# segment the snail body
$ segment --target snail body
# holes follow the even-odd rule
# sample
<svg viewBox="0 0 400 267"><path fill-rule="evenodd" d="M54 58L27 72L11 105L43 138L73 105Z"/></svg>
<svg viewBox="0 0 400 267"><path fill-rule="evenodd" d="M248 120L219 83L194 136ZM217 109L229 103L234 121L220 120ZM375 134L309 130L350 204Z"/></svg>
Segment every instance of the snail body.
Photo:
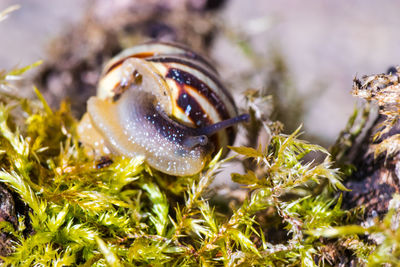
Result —
<svg viewBox="0 0 400 267"><path fill-rule="evenodd" d="M234 124L247 119L248 115L239 116L232 97L219 80L213 67L204 59L192 51L177 45L156 42L136 46L125 50L111 60L105 67L98 86L97 95L88 100L87 111L78 127L78 131L82 143L92 148L99 154L117 154L130 157L144 156L147 163L154 168L168 174L181 176L195 174L201 170L213 152L233 142L235 134Z"/></svg>

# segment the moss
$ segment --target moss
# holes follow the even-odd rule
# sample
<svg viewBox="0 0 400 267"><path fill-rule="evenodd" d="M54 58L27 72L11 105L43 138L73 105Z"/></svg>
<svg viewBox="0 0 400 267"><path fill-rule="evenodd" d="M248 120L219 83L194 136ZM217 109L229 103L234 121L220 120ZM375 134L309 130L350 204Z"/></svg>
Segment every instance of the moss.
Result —
<svg viewBox="0 0 400 267"><path fill-rule="evenodd" d="M230 148L240 157L248 158L256 162L257 170L249 170L244 174L232 174L233 180L243 185L248 191L247 198L239 205L223 214L216 213L213 204L205 198L213 179L223 163L232 159L219 159L220 153L211 161L203 172L191 177L170 177L151 169L141 158L115 158L110 166L100 167L94 159L88 157L80 145L75 131L77 122L71 115L67 104L63 103L58 111L51 110L37 89L38 100L30 100L2 95L3 102L0 106L0 150L7 152L2 154L0 180L13 189L31 209L26 219L20 214L19 225L15 230L4 222L2 229L14 235L13 253L3 259L6 264L15 265L55 264L64 265L82 264L101 265L144 265L149 264L188 265L224 265L306 264L313 263L318 251L319 241L306 233L310 230L321 229L334 225L345 214L327 192L325 196L315 196L310 193L287 201L284 196L306 185L311 188L325 179L335 188L345 189L340 182L337 170L331 168L329 158L319 164L301 162L304 155L315 150L327 152L323 148L298 140L298 131L289 136L278 134L274 135L264 151L241 146ZM259 223L256 215L272 207L276 211L272 214L284 225L289 237L281 243L273 244ZM32 234L23 234L27 224L32 226ZM16 124L19 116L25 117L22 124ZM1 80L5 84L7 73ZM318 220L311 214L318 214Z"/></svg>
<svg viewBox="0 0 400 267"><path fill-rule="evenodd" d="M234 154L231 158L221 159L219 152L202 172L190 177L174 177L163 174L147 166L143 158L113 158L113 162L99 161L88 156L80 144L76 131L77 121L71 114L68 103L63 102L58 110L52 110L36 88L37 99L27 99L0 92L0 181L8 186L29 208L28 213L19 213L17 226L7 221L0 221L1 231L12 236L11 254L1 257L6 266L72 266L76 265L91 266L161 266L212 266L216 265L237 266L300 266L333 265L340 262L341 255L352 254L355 262L376 265L386 263L399 264L399 231L397 225L398 195L393 199L390 211L381 222L376 217L368 227L354 224L360 211L343 211L340 190L347 190L341 182L342 170L335 168L328 152L324 148L299 139L299 128L289 135L279 133L282 127L279 122L264 122L256 105L250 105L251 122L248 128L248 144L253 144L260 131L266 131L268 135L258 149L249 146L230 147ZM225 198L226 208L220 210L211 192L212 182L224 163L235 159L245 163L244 173L231 173L231 179L247 193L243 200L228 204L229 198ZM350 138L339 138L332 152L339 162L366 122L353 129L356 112L350 120L346 132ZM0 85L3 89L11 86L10 77L19 76L39 63L9 71L0 71ZM317 151L327 155L321 162L307 161L305 155ZM269 98L255 90L246 97L262 101ZM366 238L372 235L381 235L381 243L372 243Z"/></svg>

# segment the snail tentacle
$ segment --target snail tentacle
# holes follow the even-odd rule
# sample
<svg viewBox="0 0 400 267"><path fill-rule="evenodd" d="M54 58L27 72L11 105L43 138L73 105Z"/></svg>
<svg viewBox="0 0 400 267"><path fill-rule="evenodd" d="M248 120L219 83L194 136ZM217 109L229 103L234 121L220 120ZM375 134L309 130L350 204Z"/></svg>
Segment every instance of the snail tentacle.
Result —
<svg viewBox="0 0 400 267"><path fill-rule="evenodd" d="M237 124L246 121L246 123L249 119L249 114L243 114L230 119L229 119L210 125L201 128L197 128L193 129L193 133L194 131L196 135L187 137L184 141L184 144L189 147L192 148L198 145L204 146L208 144L209 140L208 136L209 137L226 128L231 127Z"/></svg>
<svg viewBox="0 0 400 267"><path fill-rule="evenodd" d="M239 123L248 121L250 117L249 114L242 114L240 115L223 121L197 129L196 130L199 135L203 135L210 136L226 128L231 127Z"/></svg>

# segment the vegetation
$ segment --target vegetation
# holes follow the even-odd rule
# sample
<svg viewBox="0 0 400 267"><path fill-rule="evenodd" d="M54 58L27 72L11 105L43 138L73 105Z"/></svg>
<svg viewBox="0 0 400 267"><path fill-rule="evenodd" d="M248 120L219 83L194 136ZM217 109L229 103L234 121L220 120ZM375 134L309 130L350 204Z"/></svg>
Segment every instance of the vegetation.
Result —
<svg viewBox="0 0 400 267"><path fill-rule="evenodd" d="M395 195L390 205L390 210L383 220L375 218L363 226L356 224L363 209L345 210L341 208L342 200L341 191L347 190L341 181L342 173L352 171L345 167L341 170L335 168L328 152L323 148L299 139L300 127L290 135L280 133L280 123L268 123L261 119L254 103L261 98L256 90L248 92L249 112L252 116L248 131L249 138L255 138L255 132L266 131L269 135L257 149L248 146L230 147L234 155L222 160L220 151L200 174L189 177L172 177L153 170L139 157L130 159L118 157L108 160L89 157L80 143L76 132L77 120L71 115L68 103L64 101L58 110L52 110L36 87L37 100L26 99L9 93L13 80L41 62L9 72L0 70L0 181L16 194L23 204L17 204L18 223L5 220L0 221L1 232L12 235L11 253L0 258L6 266L138 266L215 266L327 266L336 264L340 255L351 255L355 263L373 266L390 263L398 266L400 237L397 214L400 196ZM230 196L216 194L212 182L225 163L236 160L242 162L245 167L244 173L231 173L231 178L245 194L244 198L231 201ZM335 159L340 160L341 154L358 135L365 123L355 126L356 113L349 119L349 124L332 151ZM315 152L326 154L322 161L307 160L307 154ZM371 241L370 236L379 236L380 243ZM395 114L391 122L398 119Z"/></svg>
<svg viewBox="0 0 400 267"><path fill-rule="evenodd" d="M1 94L0 121L1 181L17 193L20 199L29 206L29 213L25 216L20 214L17 227L6 221L1 222L2 230L13 234L14 241L11 255L2 258L5 263L13 266L43 265L66 266L75 264L96 265L145 265L149 264L188 265L208 265L223 264L228 266L245 265L314 265L325 261L323 241L311 233L322 233L343 221L349 214L340 209L341 198L332 193L334 188L345 189L339 180L338 170L333 168L328 156L322 163L303 162L303 156L312 151L321 151L327 153L323 148L298 139L298 130L291 135L273 134L265 148L235 147L230 148L243 160L248 159L257 164L244 174L232 173L232 179L248 191L243 202L224 210L209 194L210 186L221 165L233 158L221 160L218 154L201 174L190 177L171 177L155 171L145 164L142 158L115 158L110 166L88 157L81 146L75 131L77 122L70 114L67 103L63 103L58 111L52 111L36 88L38 100L31 100L10 96L5 93ZM17 76L32 66L1 74L3 87L9 86L9 75ZM277 242L268 230L282 227L284 231L282 242Z"/></svg>
<svg viewBox="0 0 400 267"><path fill-rule="evenodd" d="M221 214L217 203L207 197L214 177L223 163L231 159L221 160L218 154L201 174L191 177L168 177L153 170L143 162L143 158L115 158L111 165L102 167L93 159L86 156L75 132L77 121L70 115L67 104L63 103L58 111L51 110L37 89L39 102L3 95L0 110L0 148L2 152L0 179L16 192L31 209L26 218L21 215L16 229L8 222L2 222L2 231L10 231L15 238L13 253L2 260L8 265L69 265L77 263L96 265L144 264L193 265L223 264L227 265L250 264L299 264L308 265L314 262L314 257L320 255L318 239L307 233L335 225L346 213L340 210L340 200L332 197L328 188L318 195L312 194L311 189L324 180L329 181L333 188L345 189L339 180L338 171L332 168L328 156L322 163L302 162L303 156L312 151L326 151L321 147L298 140L298 131L289 136L278 134L272 136L270 143L265 150L242 147L231 147L234 152L257 163L257 169L243 174L232 173L232 179L248 190L247 196L244 202ZM275 244L257 219L263 217L263 212L277 218L275 227L283 225L288 236L284 242ZM2 74L2 84L7 86L7 76L21 73L30 67ZM23 116L24 123L16 126L17 116ZM288 194L295 192L300 196L285 200Z"/></svg>

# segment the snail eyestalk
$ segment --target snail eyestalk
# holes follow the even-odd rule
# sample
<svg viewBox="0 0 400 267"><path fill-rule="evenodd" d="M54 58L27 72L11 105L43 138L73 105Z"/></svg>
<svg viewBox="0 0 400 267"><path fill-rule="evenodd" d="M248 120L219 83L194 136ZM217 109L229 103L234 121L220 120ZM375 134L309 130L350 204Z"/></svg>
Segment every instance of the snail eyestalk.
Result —
<svg viewBox="0 0 400 267"><path fill-rule="evenodd" d="M249 114L243 114L233 118L222 121L202 128L196 129L196 134L199 134L194 136L189 136L184 139L183 144L186 147L190 149L194 148L196 146L201 145L199 146L204 146L208 145L209 141L208 135L209 136L210 136L225 128L233 126L238 123L245 121L248 121L250 117Z"/></svg>
<svg viewBox="0 0 400 267"><path fill-rule="evenodd" d="M212 135L223 129L233 126L241 122L248 121L251 115L247 114L243 114L232 118L228 119L211 125L201 128L198 129L198 134L201 135L211 136Z"/></svg>

